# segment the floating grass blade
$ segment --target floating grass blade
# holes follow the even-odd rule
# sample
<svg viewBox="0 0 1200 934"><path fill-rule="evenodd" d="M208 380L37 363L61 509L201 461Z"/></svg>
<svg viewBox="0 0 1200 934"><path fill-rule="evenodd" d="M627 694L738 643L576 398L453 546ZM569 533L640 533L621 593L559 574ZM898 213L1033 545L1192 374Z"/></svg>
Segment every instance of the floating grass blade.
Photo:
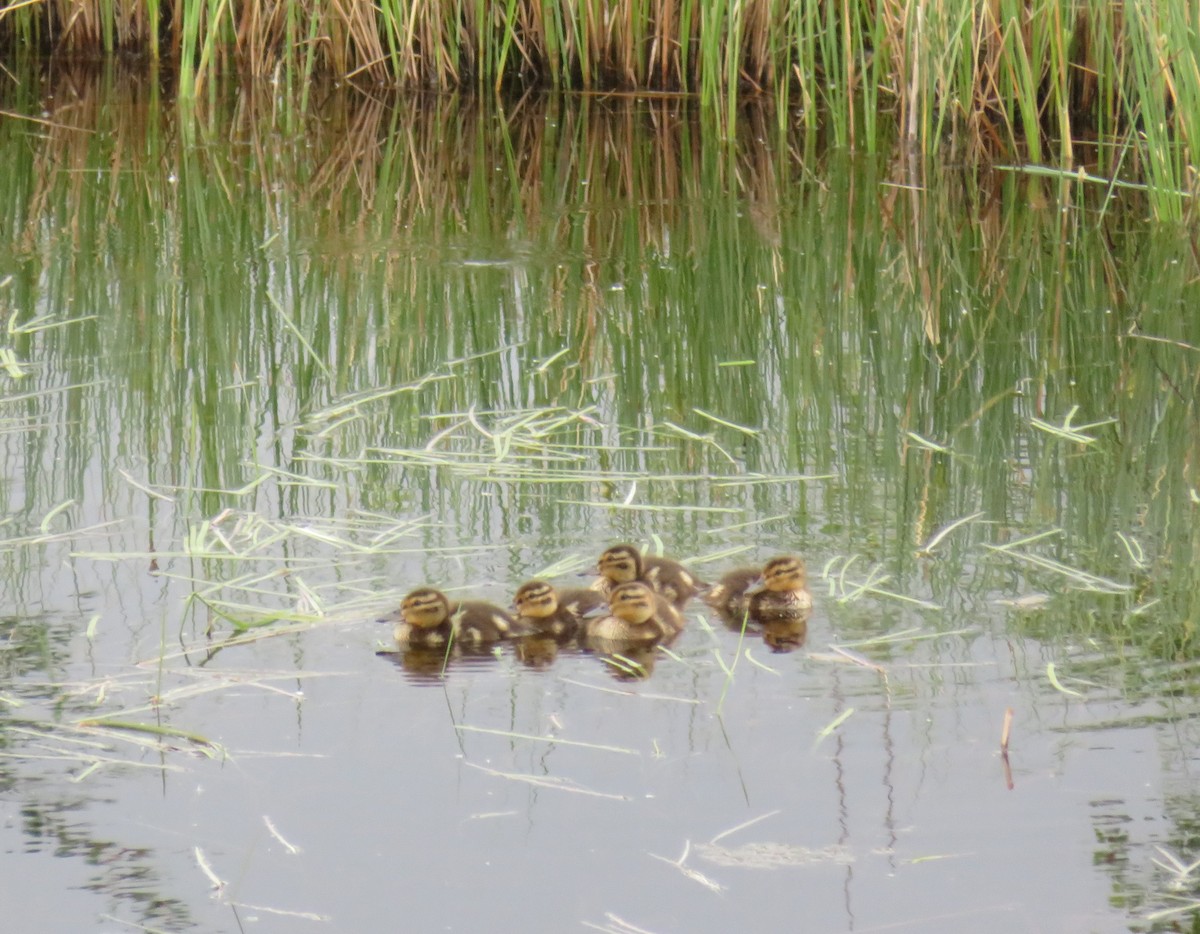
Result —
<svg viewBox="0 0 1200 934"><path fill-rule="evenodd" d="M936 453L949 454L953 453L948 447L938 444L911 431L907 431L905 436L916 445Z"/></svg>
<svg viewBox="0 0 1200 934"><path fill-rule="evenodd" d="M215 872L206 856L199 846L195 846L193 852L198 866L204 874L209 880L213 889L218 893L222 892L226 886L226 882L220 879Z"/></svg>
<svg viewBox="0 0 1200 934"><path fill-rule="evenodd" d="M847 720L855 713L855 708L851 707L844 711L817 733L816 743L820 743L834 732Z"/></svg>
<svg viewBox="0 0 1200 934"><path fill-rule="evenodd" d="M576 794L610 800L623 801L629 800L628 796L597 791L579 785L569 778L561 777L508 772L487 767L470 762L464 762L467 766L493 776L538 787L553 789Z"/></svg>
<svg viewBox="0 0 1200 934"><path fill-rule="evenodd" d="M747 627L749 623L749 615L744 613L738 633L738 640L734 650L732 664L726 664L718 648L713 648L713 655L726 676L723 682L716 708L716 714L719 719L722 715L724 702L734 679L734 673L743 648Z"/></svg>
<svg viewBox="0 0 1200 934"><path fill-rule="evenodd" d="M1079 589L1112 594L1123 594L1133 590L1132 585L1119 582L1075 568L1058 561L1029 553L1014 551L1012 547L1004 548L985 546L994 551L1000 551L1013 558L1044 570L1050 571L1066 578Z"/></svg>
<svg viewBox="0 0 1200 934"><path fill-rule="evenodd" d="M711 879L698 871L684 865L690 852L690 841L686 841L683 853L678 860L673 860L651 853L650 856L676 868L687 878L700 884L711 891L719 894L725 890L725 886Z"/></svg>
<svg viewBox="0 0 1200 934"><path fill-rule="evenodd" d="M455 724L455 729L461 732L468 732L500 736L522 740L593 749L599 751L614 752L629 755L641 755L638 751L631 748L591 743L583 741L569 740L557 736L549 735L541 736L460 724Z"/></svg>
<svg viewBox="0 0 1200 934"><path fill-rule="evenodd" d="M752 437L760 434L759 430L747 427L721 418L702 409L693 407L692 411L704 418L723 426L737 431Z"/></svg>
<svg viewBox="0 0 1200 934"><path fill-rule="evenodd" d="M287 853L291 855L295 855L302 852L301 848L292 844L283 837L269 816L265 815L263 817L264 823L272 837L283 846Z"/></svg>
<svg viewBox="0 0 1200 934"><path fill-rule="evenodd" d="M194 744L216 750L220 749L218 744L201 735L188 731L159 724L117 720L106 718L90 718L76 721L76 726L82 728L92 728L138 732L160 737L185 739Z"/></svg>
<svg viewBox="0 0 1200 934"><path fill-rule="evenodd" d="M747 647L742 653L748 662L761 669L769 673L777 676L781 675L781 672L759 661L751 655L750 647Z"/></svg>
<svg viewBox="0 0 1200 934"><path fill-rule="evenodd" d="M710 839L710 845L715 845L721 840L725 838L757 824L782 812L778 809L776 809L746 821L720 832Z"/></svg>
<svg viewBox="0 0 1200 934"><path fill-rule="evenodd" d="M954 521L936 532L919 550L919 554L926 555L931 554L940 542L953 531L962 526L973 522L985 514L979 511Z"/></svg>
<svg viewBox="0 0 1200 934"><path fill-rule="evenodd" d="M1052 686L1061 693L1070 696L1080 697L1084 696L1080 692L1069 689L1064 686L1058 678L1055 664L1052 662L1047 664L1046 672L1047 678Z"/></svg>
<svg viewBox="0 0 1200 934"><path fill-rule="evenodd" d="M646 700L671 701L693 705L698 705L703 702L699 699L645 692L637 692L609 687L604 685L591 684L568 678L559 678L561 682L588 689L615 695Z"/></svg>

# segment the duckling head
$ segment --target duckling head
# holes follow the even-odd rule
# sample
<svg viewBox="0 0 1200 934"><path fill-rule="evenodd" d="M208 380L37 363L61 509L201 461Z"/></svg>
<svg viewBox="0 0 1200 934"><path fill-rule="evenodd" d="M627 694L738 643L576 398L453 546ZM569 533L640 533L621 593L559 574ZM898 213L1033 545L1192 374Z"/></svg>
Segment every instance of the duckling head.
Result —
<svg viewBox="0 0 1200 934"><path fill-rule="evenodd" d="M403 622L416 629L431 629L440 625L449 617L451 610L450 602L444 594L434 588L420 588L409 593L402 601L400 611Z"/></svg>
<svg viewBox="0 0 1200 934"><path fill-rule="evenodd" d="M602 553L598 562L599 573L613 583L618 584L637 580L642 576L643 570L642 556L640 550L632 544L623 543L611 547Z"/></svg>
<svg viewBox="0 0 1200 934"><path fill-rule="evenodd" d="M766 590L778 593L794 592L805 589L807 584L806 567L802 559L791 554L770 559L764 567L762 575L763 586Z"/></svg>
<svg viewBox="0 0 1200 934"><path fill-rule="evenodd" d="M514 596L514 606L519 616L536 619L543 619L553 616L558 610L558 596L553 586L543 581L537 580L531 580L522 585L516 592Z"/></svg>
<svg viewBox="0 0 1200 934"><path fill-rule="evenodd" d="M617 586L608 597L612 614L625 622L635 625L645 624L654 617L657 609L655 594L651 588L640 582L634 581Z"/></svg>

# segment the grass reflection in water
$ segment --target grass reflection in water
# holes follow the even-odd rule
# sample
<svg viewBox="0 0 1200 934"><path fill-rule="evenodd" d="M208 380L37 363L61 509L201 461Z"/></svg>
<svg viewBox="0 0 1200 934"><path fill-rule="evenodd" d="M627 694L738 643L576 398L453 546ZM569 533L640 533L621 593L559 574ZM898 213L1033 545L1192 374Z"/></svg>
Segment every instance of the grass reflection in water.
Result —
<svg viewBox="0 0 1200 934"><path fill-rule="evenodd" d="M801 909L823 929L921 923L934 893L955 925L1012 929L1012 901L1060 928L1084 913L1105 930L1171 907L1156 845L1189 866L1197 604L1197 264L1188 238L1146 225L1138 192L1104 206L1068 180L918 168L902 153L854 158L802 133L779 137L751 110L730 146L684 104L525 102L500 114L463 99L394 109L377 100L312 114L299 130L252 93L230 110L164 118L139 90L120 107L84 81L39 136L0 122L6 237L0 245L3 469L0 775L31 814L67 807L99 826L55 829L71 865L88 859L79 840L131 842L90 849L119 870L95 878L107 911L148 927L226 930L247 904L334 917L348 929L375 930L400 896L414 929L488 927L472 900L438 898L450 880L530 896L521 907L528 929L555 930L617 917L648 930L787 929ZM732 629L693 602L682 635L665 649L595 658L558 643L528 641L475 655L372 656L388 634L373 622L423 583L503 604L530 577L567 584L621 540L680 557L704 581L791 552L806 558L814 608L802 627ZM1012 794L995 759L1005 710L1012 707ZM1021 870L1034 850L1055 864L1054 886ZM212 903L195 848L226 887ZM151 864L145 891L130 899L124 880ZM265 829L264 814L302 851L291 854ZM348 872L361 882L354 897L334 883Z"/></svg>

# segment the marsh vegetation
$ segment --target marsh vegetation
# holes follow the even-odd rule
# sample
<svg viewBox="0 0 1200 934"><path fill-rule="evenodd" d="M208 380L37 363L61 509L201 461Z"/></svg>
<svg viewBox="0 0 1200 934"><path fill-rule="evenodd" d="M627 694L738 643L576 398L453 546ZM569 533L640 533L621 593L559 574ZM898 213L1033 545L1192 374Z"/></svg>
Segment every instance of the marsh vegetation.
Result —
<svg viewBox="0 0 1200 934"><path fill-rule="evenodd" d="M0 781L6 805L0 871L28 891L21 919L30 930L67 917L81 930L101 916L154 930L377 930L402 910L411 929L487 929L495 901L444 897L467 886L498 893L527 930L785 930L801 912L824 930L1165 929L1196 917L1197 622L1200 618L1199 263L1191 230L1152 222L1156 193L1055 175L940 168L904 153L850 153L798 124L776 133L773 111L745 107L730 124L687 101L438 98L399 108L343 88L298 112L265 93L211 93L190 111L161 108L156 88L115 69L8 87L5 110L51 117L0 122L5 235L0 245L0 477L8 506L0 530ZM503 601L528 577L567 580L621 539L668 549L705 573L795 550L808 560L816 607L803 636L775 647L696 610L678 642L622 671L581 653L528 659L507 648L435 668L392 655L380 617L421 582ZM1007 764L998 752L1006 710L1013 711Z"/></svg>
<svg viewBox="0 0 1200 934"><path fill-rule="evenodd" d="M824 128L838 144L868 151L886 150L897 137L945 161L1002 159L1091 175L1094 185L1145 184L1155 194L1154 209L1177 219L1196 190L1200 89L1195 37L1200 28L1196 7L1185 3L1114 4L1095 0L952 0L938 4L849 0L845 2L680 0L531 3L313 3L302 0L232 4L179 0L87 0L81 3L11 3L0 10L0 41L12 64L31 53L53 52L61 59L123 54L166 67L182 97L205 99L205 87L229 74L271 79L287 106L307 110L323 78L346 82L371 95L383 88L492 91L542 89L694 95L731 134L740 100L767 102L777 134L799 123L808 133Z"/></svg>

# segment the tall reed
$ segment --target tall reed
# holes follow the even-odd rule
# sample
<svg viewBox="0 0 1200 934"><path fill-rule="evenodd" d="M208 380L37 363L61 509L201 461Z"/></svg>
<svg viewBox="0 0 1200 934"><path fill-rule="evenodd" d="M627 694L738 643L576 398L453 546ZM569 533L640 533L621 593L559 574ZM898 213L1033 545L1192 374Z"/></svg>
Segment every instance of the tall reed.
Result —
<svg viewBox="0 0 1200 934"><path fill-rule="evenodd" d="M870 149L878 146L877 114L894 109L905 137L935 152L948 135L978 151L1011 153L1024 143L1033 162L1050 154L1069 163L1075 138L1093 131L1113 136L1123 128L1137 130L1142 166L1157 184L1177 187L1189 182L1187 166L1195 164L1200 103L1197 35L1200 31L1200 6L1183 3L1117 5L1097 0L942 0L936 4L896 0L611 0L379 0L324 4L308 0L81 0L16 3L0 8L0 42L11 51L25 46L88 54L132 49L180 66L180 91L189 97L218 69L281 77L295 91L319 72L341 80L415 88L530 87L696 93L731 122L739 95L771 94L783 107L800 106L807 121L826 119L844 144Z"/></svg>

